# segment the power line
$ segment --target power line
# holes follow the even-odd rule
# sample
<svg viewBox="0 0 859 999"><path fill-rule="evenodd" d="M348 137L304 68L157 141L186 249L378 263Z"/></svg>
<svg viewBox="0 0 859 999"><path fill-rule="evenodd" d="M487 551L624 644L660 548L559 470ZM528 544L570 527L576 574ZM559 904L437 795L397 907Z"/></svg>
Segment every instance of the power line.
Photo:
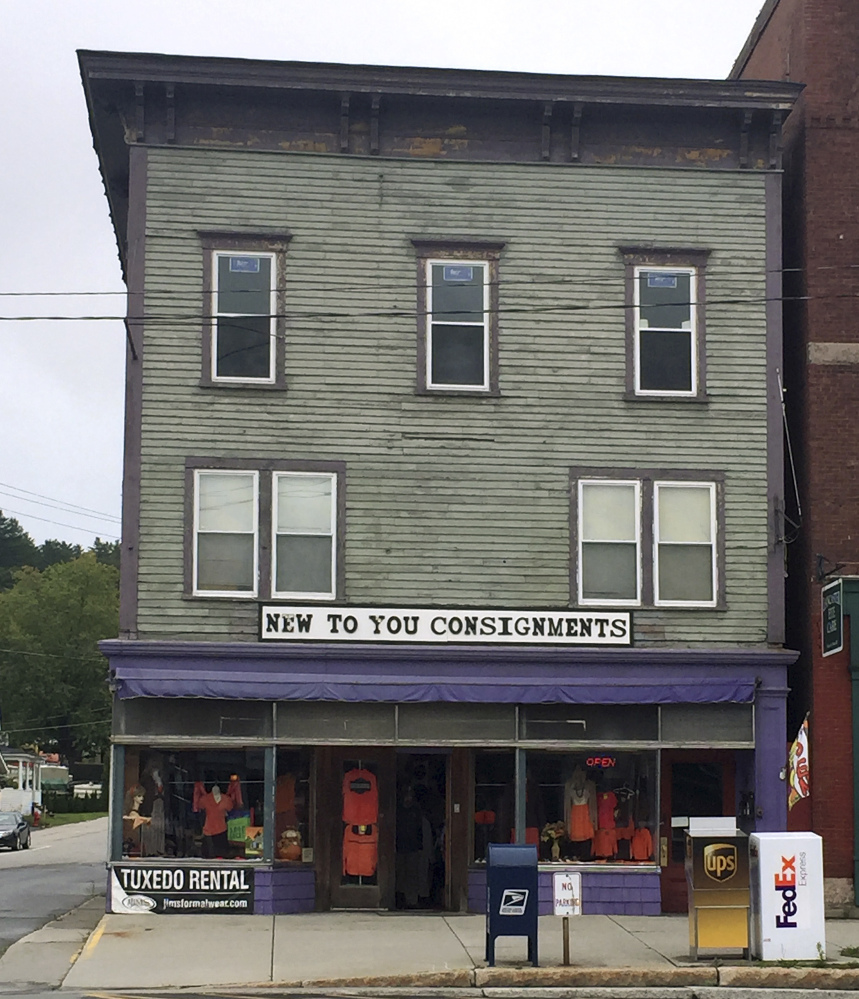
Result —
<svg viewBox="0 0 859 999"><path fill-rule="evenodd" d="M37 520L59 526L65 527L69 529L95 533L94 529L88 526L74 525L62 522L58 522L52 519L43 517L30 513L10 509L4 505L3 510L7 513L15 515L17 517L24 517ZM110 527L107 532L112 531L114 527Z"/></svg>
<svg viewBox="0 0 859 999"><path fill-rule="evenodd" d="M12 496L13 500L24 499L26 502L59 510L61 512L67 512L85 517L91 519L97 519L103 517L113 520L119 523L121 519L112 515L97 513L87 513L77 509L73 509L51 502L29 498L24 496L20 496L2 489L0 489L0 495Z"/></svg>
<svg viewBox="0 0 859 999"><path fill-rule="evenodd" d="M38 497L43 500L50 500L61 504L69 508L68 512L83 511L105 517L112 520L121 521L119 517L90 508L69 503L47 495L25 489L6 483L0 482L0 488L6 489L10 489L16 492L25 494L29 496Z"/></svg>

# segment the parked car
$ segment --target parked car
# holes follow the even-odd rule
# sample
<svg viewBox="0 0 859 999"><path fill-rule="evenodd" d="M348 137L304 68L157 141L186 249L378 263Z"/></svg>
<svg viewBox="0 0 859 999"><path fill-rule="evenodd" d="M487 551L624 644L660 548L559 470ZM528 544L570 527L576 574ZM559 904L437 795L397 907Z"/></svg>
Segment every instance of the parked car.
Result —
<svg viewBox="0 0 859 999"><path fill-rule="evenodd" d="M8 846L13 850L28 849L30 845L30 827L20 812L0 812L0 846Z"/></svg>

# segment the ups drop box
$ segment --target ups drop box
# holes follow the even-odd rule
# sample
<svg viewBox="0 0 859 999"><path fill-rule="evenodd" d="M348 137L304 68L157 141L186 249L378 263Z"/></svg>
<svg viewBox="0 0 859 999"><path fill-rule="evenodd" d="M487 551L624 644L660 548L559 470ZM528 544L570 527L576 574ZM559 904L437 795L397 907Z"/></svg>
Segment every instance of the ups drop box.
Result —
<svg viewBox="0 0 859 999"><path fill-rule="evenodd" d="M690 831L686 839L686 872L688 893L690 956L697 959L699 948L730 948L742 951L744 956L748 956L750 891L748 837L733 826L727 828L724 820L713 821L708 827L704 820L699 820L694 827L690 824Z"/></svg>

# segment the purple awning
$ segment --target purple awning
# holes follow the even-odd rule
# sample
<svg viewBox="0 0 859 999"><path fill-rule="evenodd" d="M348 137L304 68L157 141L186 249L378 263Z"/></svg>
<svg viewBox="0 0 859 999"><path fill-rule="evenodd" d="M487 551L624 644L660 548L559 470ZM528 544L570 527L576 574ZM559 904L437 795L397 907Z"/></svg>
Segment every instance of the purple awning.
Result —
<svg viewBox="0 0 859 999"><path fill-rule="evenodd" d="M109 659L112 678L119 697L195 697L240 699L378 702L563 703L611 704L752 702L758 686L784 686L786 667L798 654L779 650L729 649L586 649L405 646L288 645L275 648L248 643L194 643L119 641L101 642L101 649Z"/></svg>

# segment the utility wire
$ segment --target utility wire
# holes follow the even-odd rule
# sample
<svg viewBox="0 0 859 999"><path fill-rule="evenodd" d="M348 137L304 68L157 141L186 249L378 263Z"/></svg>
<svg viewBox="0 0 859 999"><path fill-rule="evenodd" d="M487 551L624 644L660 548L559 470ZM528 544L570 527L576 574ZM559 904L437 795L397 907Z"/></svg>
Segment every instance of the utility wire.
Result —
<svg viewBox="0 0 859 999"><path fill-rule="evenodd" d="M7 489L34 497L38 497L43 500L52 501L68 507L67 512L77 512L79 511L102 516L108 519L119 521L121 518L110 514L74 504L66 503L58 498L25 489L6 483L0 482L0 490Z"/></svg>
<svg viewBox="0 0 859 999"><path fill-rule="evenodd" d="M4 505L2 509L5 513L12 514L17 517L24 517L37 520L55 525L65 527L74 530L96 533L92 527L80 525L74 525L63 522L58 522L52 519L43 517L30 513L26 513L18 510L10 509ZM106 533L113 531L115 525L112 525Z"/></svg>

